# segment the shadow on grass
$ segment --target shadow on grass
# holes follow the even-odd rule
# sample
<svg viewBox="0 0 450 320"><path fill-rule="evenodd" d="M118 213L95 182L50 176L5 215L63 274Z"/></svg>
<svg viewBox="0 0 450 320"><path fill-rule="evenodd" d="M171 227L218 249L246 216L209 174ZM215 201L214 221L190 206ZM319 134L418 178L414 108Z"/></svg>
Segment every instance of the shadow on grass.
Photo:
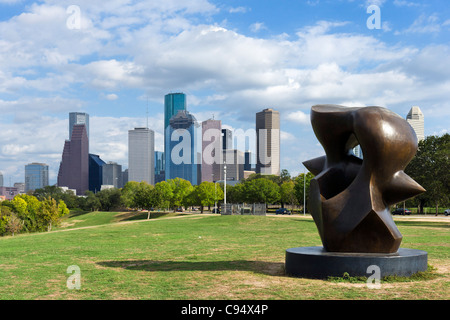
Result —
<svg viewBox="0 0 450 320"><path fill-rule="evenodd" d="M130 270L136 270L153 272L164 271L250 271L267 275L276 276L285 276L284 263L242 260L230 261L203 261L199 262L193 261L168 261L146 260L126 260L124 261L104 261L96 263L104 267L119 268Z"/></svg>

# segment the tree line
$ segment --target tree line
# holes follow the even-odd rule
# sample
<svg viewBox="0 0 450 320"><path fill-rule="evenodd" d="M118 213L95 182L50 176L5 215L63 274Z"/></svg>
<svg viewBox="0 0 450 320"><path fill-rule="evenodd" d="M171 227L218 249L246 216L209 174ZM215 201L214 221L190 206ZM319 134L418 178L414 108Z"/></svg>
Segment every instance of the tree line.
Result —
<svg viewBox="0 0 450 320"><path fill-rule="evenodd" d="M107 211L122 208L150 210L152 209L173 210L180 207L200 207L202 213L205 207L209 209L216 204L220 206L224 199L224 183L204 182L194 186L188 181L180 178L176 178L157 183L153 186L145 182L139 182L129 181L122 189L107 189L94 193L88 190L83 197L79 197L69 190L65 191L55 186L48 186L34 191L33 195L38 199L45 199L49 197L58 201L63 201L69 209L79 209L87 211ZM306 200L308 199L309 187L309 182L313 177L312 173L304 174L292 178L287 170L282 170L281 176L271 175L252 174L246 179L235 185L227 184L227 203L259 203L287 205L303 205L304 197L304 190L306 185ZM306 175L306 183L303 182Z"/></svg>
<svg viewBox="0 0 450 320"><path fill-rule="evenodd" d="M11 201L4 201L0 202L0 235L5 235L9 234L13 235L20 232L29 232L50 231L53 226L57 225L62 217L69 213L69 210L65 203L61 200L57 201L51 197L47 197L40 200L36 196L25 194L16 195Z"/></svg>

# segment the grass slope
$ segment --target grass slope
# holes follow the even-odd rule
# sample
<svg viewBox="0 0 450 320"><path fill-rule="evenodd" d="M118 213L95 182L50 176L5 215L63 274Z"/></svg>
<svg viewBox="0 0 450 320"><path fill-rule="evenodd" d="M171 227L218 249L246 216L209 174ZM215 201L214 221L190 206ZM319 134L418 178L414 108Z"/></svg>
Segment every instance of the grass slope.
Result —
<svg viewBox="0 0 450 320"><path fill-rule="evenodd" d="M311 219L297 216L281 217L255 216L185 215L167 215L158 219L137 220L137 215L127 216L120 213L91 213L72 217L67 220L84 220L68 227L76 229L0 238L0 299L231 299L449 299L449 268L450 258L448 222L424 222L403 220L397 223L404 236L402 247L414 248L428 251L430 264L437 268L437 276L431 280L390 283L382 283L382 289L368 289L364 282L356 283L290 278L284 275L284 264L285 250L291 247L321 245L315 224ZM77 265L81 271L81 290L69 290L66 285L69 275L66 270L70 265ZM129 221L126 223L110 223L115 221Z"/></svg>

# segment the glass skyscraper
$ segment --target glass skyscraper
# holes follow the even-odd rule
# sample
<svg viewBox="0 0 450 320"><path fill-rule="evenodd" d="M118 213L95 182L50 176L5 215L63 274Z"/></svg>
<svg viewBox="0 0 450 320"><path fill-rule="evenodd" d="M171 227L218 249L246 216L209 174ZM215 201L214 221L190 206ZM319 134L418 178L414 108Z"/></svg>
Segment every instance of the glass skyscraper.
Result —
<svg viewBox="0 0 450 320"><path fill-rule="evenodd" d="M31 163L25 166L25 192L32 190L37 190L49 185L49 165L42 163Z"/></svg>
<svg viewBox="0 0 450 320"><path fill-rule="evenodd" d="M193 115L186 111L180 111L170 119L169 125L166 129L165 134L165 171L165 180L173 179L178 177L190 181L192 185L197 185L201 179L201 151L198 150L197 146L202 144L197 141L199 137L199 129L201 135L201 128Z"/></svg>
<svg viewBox="0 0 450 320"><path fill-rule="evenodd" d="M186 95L183 93L171 93L166 95L165 94L165 99L164 104L165 108L164 123L164 130L169 126L170 120L172 117L178 113L178 111L186 111Z"/></svg>

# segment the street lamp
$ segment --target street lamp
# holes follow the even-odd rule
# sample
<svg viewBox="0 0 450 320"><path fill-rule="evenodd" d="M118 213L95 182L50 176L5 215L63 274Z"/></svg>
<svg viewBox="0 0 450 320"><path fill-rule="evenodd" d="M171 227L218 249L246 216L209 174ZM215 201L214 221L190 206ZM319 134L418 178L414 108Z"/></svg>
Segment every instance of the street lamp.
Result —
<svg viewBox="0 0 450 320"><path fill-rule="evenodd" d="M227 179L226 174L226 161L224 161L224 211L225 215L227 212L227 208L226 203L227 205L226 198L226 183Z"/></svg>

